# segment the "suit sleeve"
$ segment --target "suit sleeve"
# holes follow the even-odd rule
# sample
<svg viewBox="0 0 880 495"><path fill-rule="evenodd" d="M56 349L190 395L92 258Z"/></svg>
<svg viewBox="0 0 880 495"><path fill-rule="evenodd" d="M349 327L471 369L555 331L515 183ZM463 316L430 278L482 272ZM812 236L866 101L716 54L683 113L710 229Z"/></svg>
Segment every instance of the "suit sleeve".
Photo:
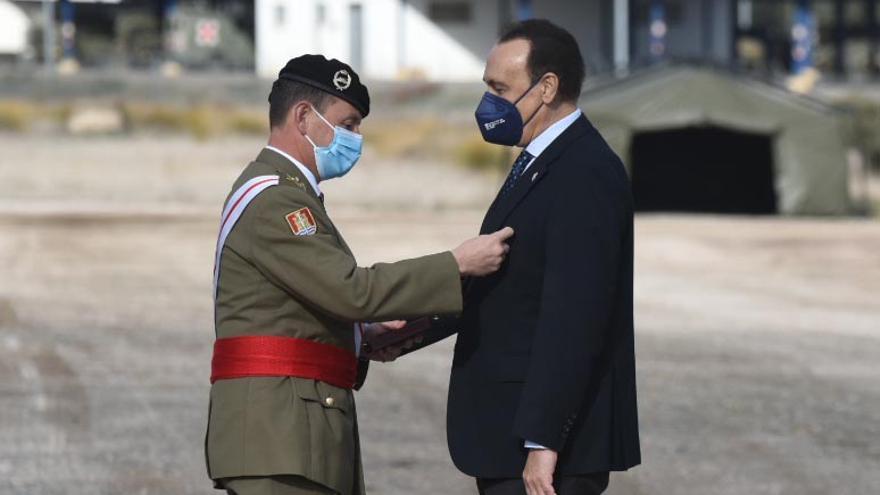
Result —
<svg viewBox="0 0 880 495"><path fill-rule="evenodd" d="M566 189L556 198L546 230L546 261L540 308L529 367L514 422L514 433L521 438L557 451L561 450L582 406L590 383L602 373L601 356L609 339L609 321L616 292L623 234L628 224L626 196L618 178L596 167L584 167L585 171L575 180L564 181Z"/></svg>
<svg viewBox="0 0 880 495"><path fill-rule="evenodd" d="M357 266L355 259L344 249L329 221L316 204L279 187L266 191L260 201L253 224L251 257L256 267L270 280L300 300L337 319L355 322L406 319L430 313L455 314L462 310L461 284L458 266L452 254L447 252L391 263L381 263L368 268ZM309 208L317 223L317 229L312 235L295 235L287 219L287 215L303 208Z"/></svg>

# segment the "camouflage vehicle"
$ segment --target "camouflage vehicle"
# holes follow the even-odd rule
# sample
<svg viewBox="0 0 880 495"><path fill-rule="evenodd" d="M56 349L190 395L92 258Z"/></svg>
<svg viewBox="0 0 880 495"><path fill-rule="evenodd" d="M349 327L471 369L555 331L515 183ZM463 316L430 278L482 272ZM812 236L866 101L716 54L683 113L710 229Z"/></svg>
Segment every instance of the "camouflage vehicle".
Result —
<svg viewBox="0 0 880 495"><path fill-rule="evenodd" d="M171 25L165 40L169 57L187 67L202 68L218 67L244 69L252 69L254 65L254 44L250 36L236 25L228 15L197 6L181 6L175 12L171 20Z"/></svg>

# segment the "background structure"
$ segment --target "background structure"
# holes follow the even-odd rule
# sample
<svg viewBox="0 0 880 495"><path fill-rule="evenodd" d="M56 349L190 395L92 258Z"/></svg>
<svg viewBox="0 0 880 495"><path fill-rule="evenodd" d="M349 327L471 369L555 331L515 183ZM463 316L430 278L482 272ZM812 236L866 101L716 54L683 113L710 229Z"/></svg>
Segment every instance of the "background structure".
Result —
<svg viewBox="0 0 880 495"><path fill-rule="evenodd" d="M0 494L211 494L202 456L212 341L211 268L219 212L231 183L267 140L267 96L273 74L289 57L316 51L351 62L367 77L375 108L364 124L366 155L350 175L324 184L328 208L363 265L449 249L475 233L515 154L482 141L472 115L482 93L482 61L502 25L512 20L542 15L571 29L581 44L590 72L580 105L629 165L639 212L636 218L636 319L639 399L644 465L612 477L611 495L657 494L864 495L880 486L880 225L875 214L880 206L880 88L877 81L878 11L875 0L656 0L360 0L0 1ZM445 401L453 338L391 364L373 366L366 388L357 395L369 491L376 495L474 494L474 484L453 467L445 447Z"/></svg>

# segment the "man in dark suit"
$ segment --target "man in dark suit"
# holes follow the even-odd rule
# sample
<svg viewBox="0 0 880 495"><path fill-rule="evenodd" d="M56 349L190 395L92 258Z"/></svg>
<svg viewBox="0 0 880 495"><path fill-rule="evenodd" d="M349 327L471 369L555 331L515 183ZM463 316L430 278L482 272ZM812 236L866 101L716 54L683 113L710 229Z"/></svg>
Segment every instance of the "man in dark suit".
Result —
<svg viewBox="0 0 880 495"><path fill-rule="evenodd" d="M488 57L483 79L489 88L475 114L486 141L525 148L483 221L482 234L510 225L515 231L506 265L494 275L468 282L462 318L445 324L458 333L448 399L448 443L454 463L463 472L475 477L481 494L599 494L607 488L610 471L625 470L640 463L636 394L633 317L633 207L628 178L621 162L577 106L585 68L576 42L569 32L542 19L518 23L503 35Z"/></svg>

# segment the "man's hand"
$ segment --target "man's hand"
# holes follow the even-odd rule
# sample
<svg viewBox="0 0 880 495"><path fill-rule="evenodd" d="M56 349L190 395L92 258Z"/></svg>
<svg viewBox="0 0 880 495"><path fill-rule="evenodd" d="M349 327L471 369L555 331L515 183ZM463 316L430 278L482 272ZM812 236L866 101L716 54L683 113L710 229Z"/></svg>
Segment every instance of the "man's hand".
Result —
<svg viewBox="0 0 880 495"><path fill-rule="evenodd" d="M382 349L369 352L364 352L362 356L374 361L387 362L393 361L399 357L404 351L424 340L422 336L418 336L407 340L400 344ZM405 327L407 322L402 320L396 320L380 323L372 323L365 326L364 333L364 340L369 343L376 337L391 331L398 331Z"/></svg>
<svg viewBox="0 0 880 495"><path fill-rule="evenodd" d="M528 495L555 495L556 493L553 487L553 478L556 466L558 456L557 452L547 449L532 449L528 455L527 462L523 474L523 478L526 489Z"/></svg>
<svg viewBox="0 0 880 495"><path fill-rule="evenodd" d="M480 236L466 241L456 248L452 252L459 266L459 270L462 276L483 276L496 272L501 266L509 250L507 241L514 233L513 229L508 226L494 233Z"/></svg>

